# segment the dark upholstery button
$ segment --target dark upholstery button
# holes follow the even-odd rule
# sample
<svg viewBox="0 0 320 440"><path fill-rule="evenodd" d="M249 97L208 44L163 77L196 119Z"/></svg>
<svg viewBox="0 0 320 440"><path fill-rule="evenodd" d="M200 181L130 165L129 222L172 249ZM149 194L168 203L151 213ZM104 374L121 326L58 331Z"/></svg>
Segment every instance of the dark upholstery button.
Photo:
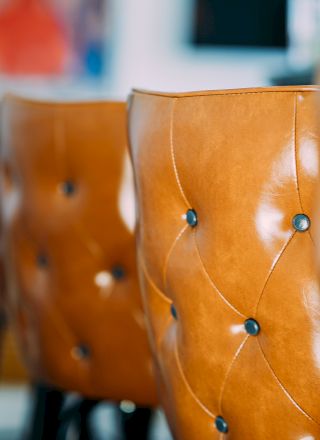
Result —
<svg viewBox="0 0 320 440"><path fill-rule="evenodd" d="M75 185L72 181L68 180L62 183L62 191L66 196L70 196L74 194L76 189Z"/></svg>
<svg viewBox="0 0 320 440"><path fill-rule="evenodd" d="M178 318L178 316L177 311L173 303L171 303L170 310L172 316L176 321Z"/></svg>
<svg viewBox="0 0 320 440"><path fill-rule="evenodd" d="M260 327L259 323L255 320L251 318L245 321L245 329L248 334L254 336L258 335L260 331Z"/></svg>
<svg viewBox="0 0 320 440"><path fill-rule="evenodd" d="M215 421L215 425L217 430L222 433L227 433L228 431L228 425L226 421L225 421L223 417L219 416L217 416Z"/></svg>
<svg viewBox="0 0 320 440"><path fill-rule="evenodd" d="M308 230L310 227L311 222L309 217L307 215L303 214L298 214L296 215L295 215L292 221L293 226L296 230L300 232L304 232Z"/></svg>
<svg viewBox="0 0 320 440"><path fill-rule="evenodd" d="M79 344L78 346L74 347L73 352L74 356L78 359L86 359L90 357L90 350L88 346L84 344Z"/></svg>
<svg viewBox="0 0 320 440"><path fill-rule="evenodd" d="M186 220L188 224L192 227L194 227L196 226L198 222L197 215L196 211L192 209L189 209L186 214Z"/></svg>
<svg viewBox="0 0 320 440"><path fill-rule="evenodd" d="M121 280L124 279L125 275L125 271L123 267L121 266L114 266L111 271L113 278L117 280Z"/></svg>
<svg viewBox="0 0 320 440"><path fill-rule="evenodd" d="M44 254L38 254L36 259L37 265L37 266L41 268L45 268L48 267L48 259L46 255Z"/></svg>

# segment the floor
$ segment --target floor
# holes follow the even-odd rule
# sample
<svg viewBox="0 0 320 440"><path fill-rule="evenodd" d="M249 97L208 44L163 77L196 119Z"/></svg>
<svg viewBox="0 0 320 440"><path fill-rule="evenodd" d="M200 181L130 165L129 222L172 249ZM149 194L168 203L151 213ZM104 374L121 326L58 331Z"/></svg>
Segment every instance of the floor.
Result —
<svg viewBox="0 0 320 440"><path fill-rule="evenodd" d="M22 430L28 417L28 409L30 406L30 397L28 388L21 386L0 386L0 440L23 440L22 435ZM97 429L97 436L95 440L119 440L116 422L114 416L114 408L109 404L101 404L95 412L93 421L94 425ZM150 440L172 440L168 430L166 422L162 413L158 410L154 418L150 438ZM67 440L74 440L74 434L70 432Z"/></svg>

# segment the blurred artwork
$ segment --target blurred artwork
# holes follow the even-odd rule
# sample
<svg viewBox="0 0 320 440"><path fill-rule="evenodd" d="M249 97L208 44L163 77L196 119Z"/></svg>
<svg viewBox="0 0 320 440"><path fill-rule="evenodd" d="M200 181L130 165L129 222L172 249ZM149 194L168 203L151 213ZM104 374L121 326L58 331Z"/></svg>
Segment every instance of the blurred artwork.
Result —
<svg viewBox="0 0 320 440"><path fill-rule="evenodd" d="M106 36L105 8L107 0L0 0L0 73L26 75L54 75L65 74L95 76L100 76L105 72Z"/></svg>
<svg viewBox="0 0 320 440"><path fill-rule="evenodd" d="M10 74L24 73L25 74L49 74L60 73L63 69L66 58L67 48L67 42L64 33L59 25L58 21L48 6L39 0L16 0L10 1L6 0L1 2L5 4L1 7L0 18L0 71Z"/></svg>

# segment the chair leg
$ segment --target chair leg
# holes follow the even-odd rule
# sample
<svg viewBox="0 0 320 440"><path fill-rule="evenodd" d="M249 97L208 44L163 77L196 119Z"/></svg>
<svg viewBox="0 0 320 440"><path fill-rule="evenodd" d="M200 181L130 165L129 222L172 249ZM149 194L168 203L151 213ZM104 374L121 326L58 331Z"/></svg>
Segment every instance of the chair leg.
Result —
<svg viewBox="0 0 320 440"><path fill-rule="evenodd" d="M94 434L92 426L90 422L90 416L92 411L96 406L99 402L100 401L86 399L81 402L79 409L79 440L92 440L96 438Z"/></svg>
<svg viewBox="0 0 320 440"><path fill-rule="evenodd" d="M69 429L73 429L77 436L77 440L93 440L97 438L95 434L91 422L91 413L99 402L99 400L82 399L68 407L63 409L60 416L60 425L58 433L57 440L66 440L68 435Z"/></svg>
<svg viewBox="0 0 320 440"><path fill-rule="evenodd" d="M59 425L59 417L64 401L64 394L60 391L42 384L34 384L32 392L33 396L33 408L31 416L31 422L26 436L24 435L23 439L32 440L56 440L58 435Z"/></svg>
<svg viewBox="0 0 320 440"><path fill-rule="evenodd" d="M147 440L149 435L151 420L153 412L150 408L137 407L133 412L127 413L121 410L121 422L124 438L126 440Z"/></svg>

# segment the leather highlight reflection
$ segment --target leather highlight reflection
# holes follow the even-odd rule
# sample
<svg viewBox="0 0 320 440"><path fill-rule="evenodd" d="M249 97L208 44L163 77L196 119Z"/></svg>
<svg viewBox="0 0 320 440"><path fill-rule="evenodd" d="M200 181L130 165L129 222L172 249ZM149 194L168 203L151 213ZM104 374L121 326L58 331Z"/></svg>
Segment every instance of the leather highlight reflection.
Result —
<svg viewBox="0 0 320 440"><path fill-rule="evenodd" d="M138 281L135 250L132 170L126 149L126 105L122 102L43 102L9 96L4 99L2 110L1 143L4 147L2 153L11 165L13 176L17 176L11 186L1 184L2 200L2 218L4 225L4 247L8 285L8 308L12 316L23 358L33 379L46 382L61 389L77 392L89 397L120 401L133 401L136 405L154 406L157 400L151 364L152 360L146 331Z"/></svg>
<svg viewBox="0 0 320 440"><path fill-rule="evenodd" d="M157 377L162 400L174 437L179 440L208 440L214 438L236 440L310 440L320 438L320 398L319 341L320 293L318 276L314 263L314 196L319 178L320 131L317 105L320 95L318 87L275 87L262 89L244 89L185 93L181 94L135 91L129 117L129 136L137 187L138 225L138 250L148 271L148 281L141 267L142 292L147 311L151 341L159 370ZM177 320L167 319L171 309L157 300L153 284L177 309ZM184 211L189 213L187 229L181 234L181 215Z"/></svg>

